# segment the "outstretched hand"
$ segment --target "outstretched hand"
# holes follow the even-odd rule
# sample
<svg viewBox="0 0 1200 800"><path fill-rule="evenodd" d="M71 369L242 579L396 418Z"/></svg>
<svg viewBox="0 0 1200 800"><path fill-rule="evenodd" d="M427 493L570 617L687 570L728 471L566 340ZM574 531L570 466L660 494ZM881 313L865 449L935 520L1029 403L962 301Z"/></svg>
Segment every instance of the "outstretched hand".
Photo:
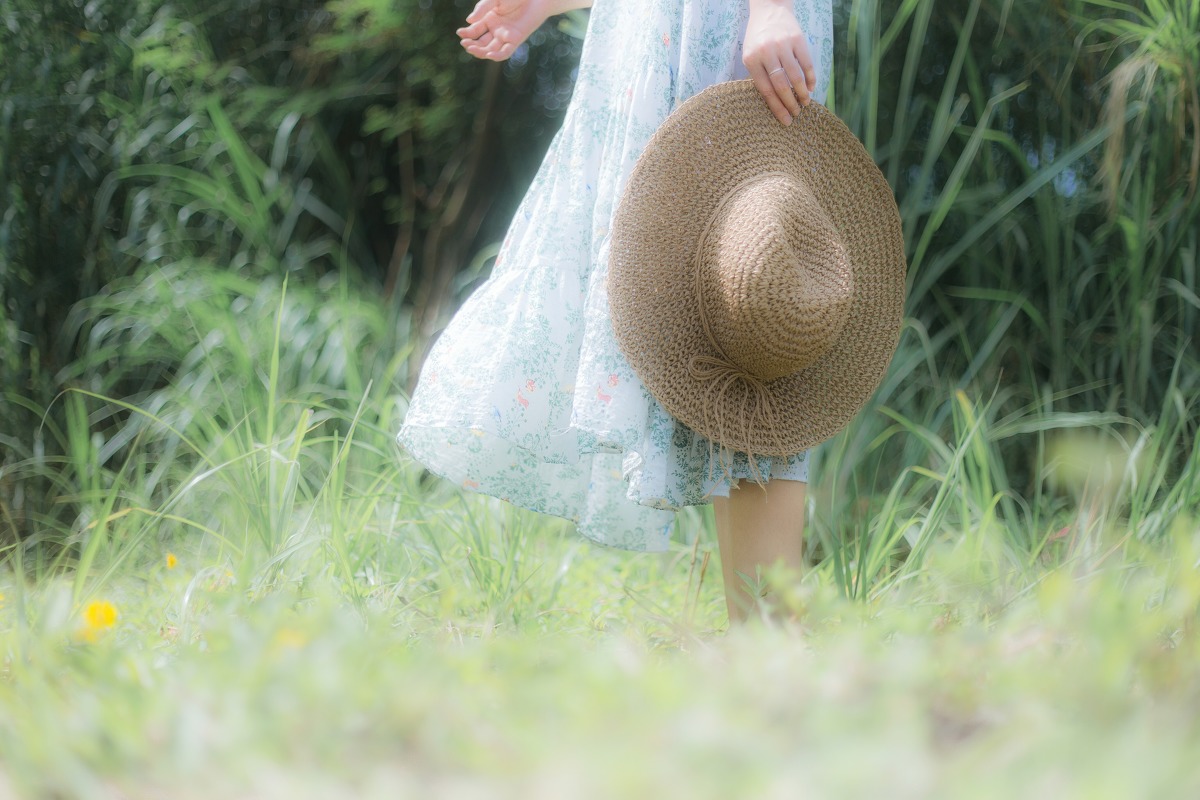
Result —
<svg viewBox="0 0 1200 800"><path fill-rule="evenodd" d="M480 0L466 19L467 25L457 30L461 44L467 52L478 58L500 61L508 59L516 50L550 15L549 4L543 0Z"/></svg>
<svg viewBox="0 0 1200 800"><path fill-rule="evenodd" d="M789 125L802 106L811 103L811 93L816 89L817 77L807 38L789 5L775 0L751 0L751 12L743 47L743 61L754 84L777 119L784 125Z"/></svg>

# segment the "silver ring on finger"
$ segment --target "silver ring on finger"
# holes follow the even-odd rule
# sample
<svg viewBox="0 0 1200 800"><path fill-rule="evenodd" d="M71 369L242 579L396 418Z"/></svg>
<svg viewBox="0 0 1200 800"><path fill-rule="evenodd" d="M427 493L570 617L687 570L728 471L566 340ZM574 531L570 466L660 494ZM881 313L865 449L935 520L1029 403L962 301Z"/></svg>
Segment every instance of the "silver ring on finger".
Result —
<svg viewBox="0 0 1200 800"><path fill-rule="evenodd" d="M775 73L784 71L784 67L781 66L773 70L769 71L768 75L774 75Z"/></svg>

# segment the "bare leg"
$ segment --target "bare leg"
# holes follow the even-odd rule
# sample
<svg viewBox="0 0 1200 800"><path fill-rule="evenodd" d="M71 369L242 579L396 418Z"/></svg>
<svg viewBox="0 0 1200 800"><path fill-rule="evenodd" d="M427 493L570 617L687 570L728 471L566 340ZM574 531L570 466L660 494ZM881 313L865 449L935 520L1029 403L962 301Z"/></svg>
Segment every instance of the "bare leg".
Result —
<svg viewBox="0 0 1200 800"><path fill-rule="evenodd" d="M727 604L731 623L743 622L755 606L758 599L753 592L754 584L763 570L780 563L798 573L802 566L807 483L779 479L766 482L765 488L745 480L739 488L731 489L728 499L716 497L713 503Z"/></svg>

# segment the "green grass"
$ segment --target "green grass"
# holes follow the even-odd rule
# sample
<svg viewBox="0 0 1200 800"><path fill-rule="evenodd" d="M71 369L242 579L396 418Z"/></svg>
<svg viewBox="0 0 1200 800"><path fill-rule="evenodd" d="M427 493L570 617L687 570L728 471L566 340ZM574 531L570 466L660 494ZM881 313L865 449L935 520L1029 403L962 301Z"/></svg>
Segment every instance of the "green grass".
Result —
<svg viewBox="0 0 1200 800"><path fill-rule="evenodd" d="M125 386L141 374L135 358L110 356L130 336L149 354L184 348L186 369L139 386L129 402L82 386L63 394L65 428L41 430L67 455L52 461L32 451L8 475L44 478L66 513L35 519L40 534L8 548L0 582L0 797L390 797L410 795L512 797L1188 797L1200 790L1199 641L1200 459L1189 424L1196 399L1177 390L1152 427L1113 414L1056 412L1054 398L1003 414L1004 398L945 387L945 401L916 419L900 411L904 380L890 378L876 405L816 455L810 524L812 567L804 576L777 576L773 601L796 620L727 632L710 516L695 510L680 515L677 545L666 554L632 554L591 546L563 524L432 480L398 452L391 438L403 408L401 328L347 285L250 284L193 267L115 286L89 328L95 362L79 374ZM909 332L896 361L911 382L935 358L937 345ZM1037 461L1019 481L1000 451L1014 437L1028 437ZM313 341L336 343L357 358L355 372L311 350ZM162 294L195 298L157 315L145 313ZM907 465L883 494L874 484L894 462ZM89 611L115 608L112 628Z"/></svg>
<svg viewBox="0 0 1200 800"><path fill-rule="evenodd" d="M1199 788L1200 643L1195 633L1200 537L1182 524L1165 547L1045 569L1033 580L1006 569L981 582L980 573L997 565L964 548L940 547L919 576L864 603L847 601L818 570L784 594L803 622L715 635L722 621L717 587L707 579L694 601L687 590L691 551L640 557L595 548L538 519L483 498L446 498L444 503L403 502L390 532L359 536L348 554L361 565L351 591L328 555L329 539L315 533L284 568L248 571L205 537L140 549L119 575L76 598L65 578L22 586L6 575L0 633L5 659L0 687L0 772L20 796L101 797L687 796L1188 798ZM120 612L116 625L92 642L80 639L81 604L90 598L111 601ZM481 518L490 553L461 532ZM179 557L173 570L166 567L166 546Z"/></svg>

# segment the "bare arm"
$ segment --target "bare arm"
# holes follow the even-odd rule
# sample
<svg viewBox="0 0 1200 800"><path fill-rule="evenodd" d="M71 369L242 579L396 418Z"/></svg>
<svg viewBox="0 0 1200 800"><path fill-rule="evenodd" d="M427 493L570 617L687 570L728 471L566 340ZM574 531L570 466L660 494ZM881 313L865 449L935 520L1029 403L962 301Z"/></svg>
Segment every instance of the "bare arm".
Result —
<svg viewBox="0 0 1200 800"><path fill-rule="evenodd" d="M476 57L492 60L505 60L550 16L592 6L592 0L480 0L466 19L467 25L457 30L462 45L467 52Z"/></svg>
<svg viewBox="0 0 1200 800"><path fill-rule="evenodd" d="M747 0L751 12L743 48L743 61L756 87L777 119L784 125L789 125L801 106L811 102L811 93L816 89L817 77L806 34L801 28L792 10L792 0Z"/></svg>

